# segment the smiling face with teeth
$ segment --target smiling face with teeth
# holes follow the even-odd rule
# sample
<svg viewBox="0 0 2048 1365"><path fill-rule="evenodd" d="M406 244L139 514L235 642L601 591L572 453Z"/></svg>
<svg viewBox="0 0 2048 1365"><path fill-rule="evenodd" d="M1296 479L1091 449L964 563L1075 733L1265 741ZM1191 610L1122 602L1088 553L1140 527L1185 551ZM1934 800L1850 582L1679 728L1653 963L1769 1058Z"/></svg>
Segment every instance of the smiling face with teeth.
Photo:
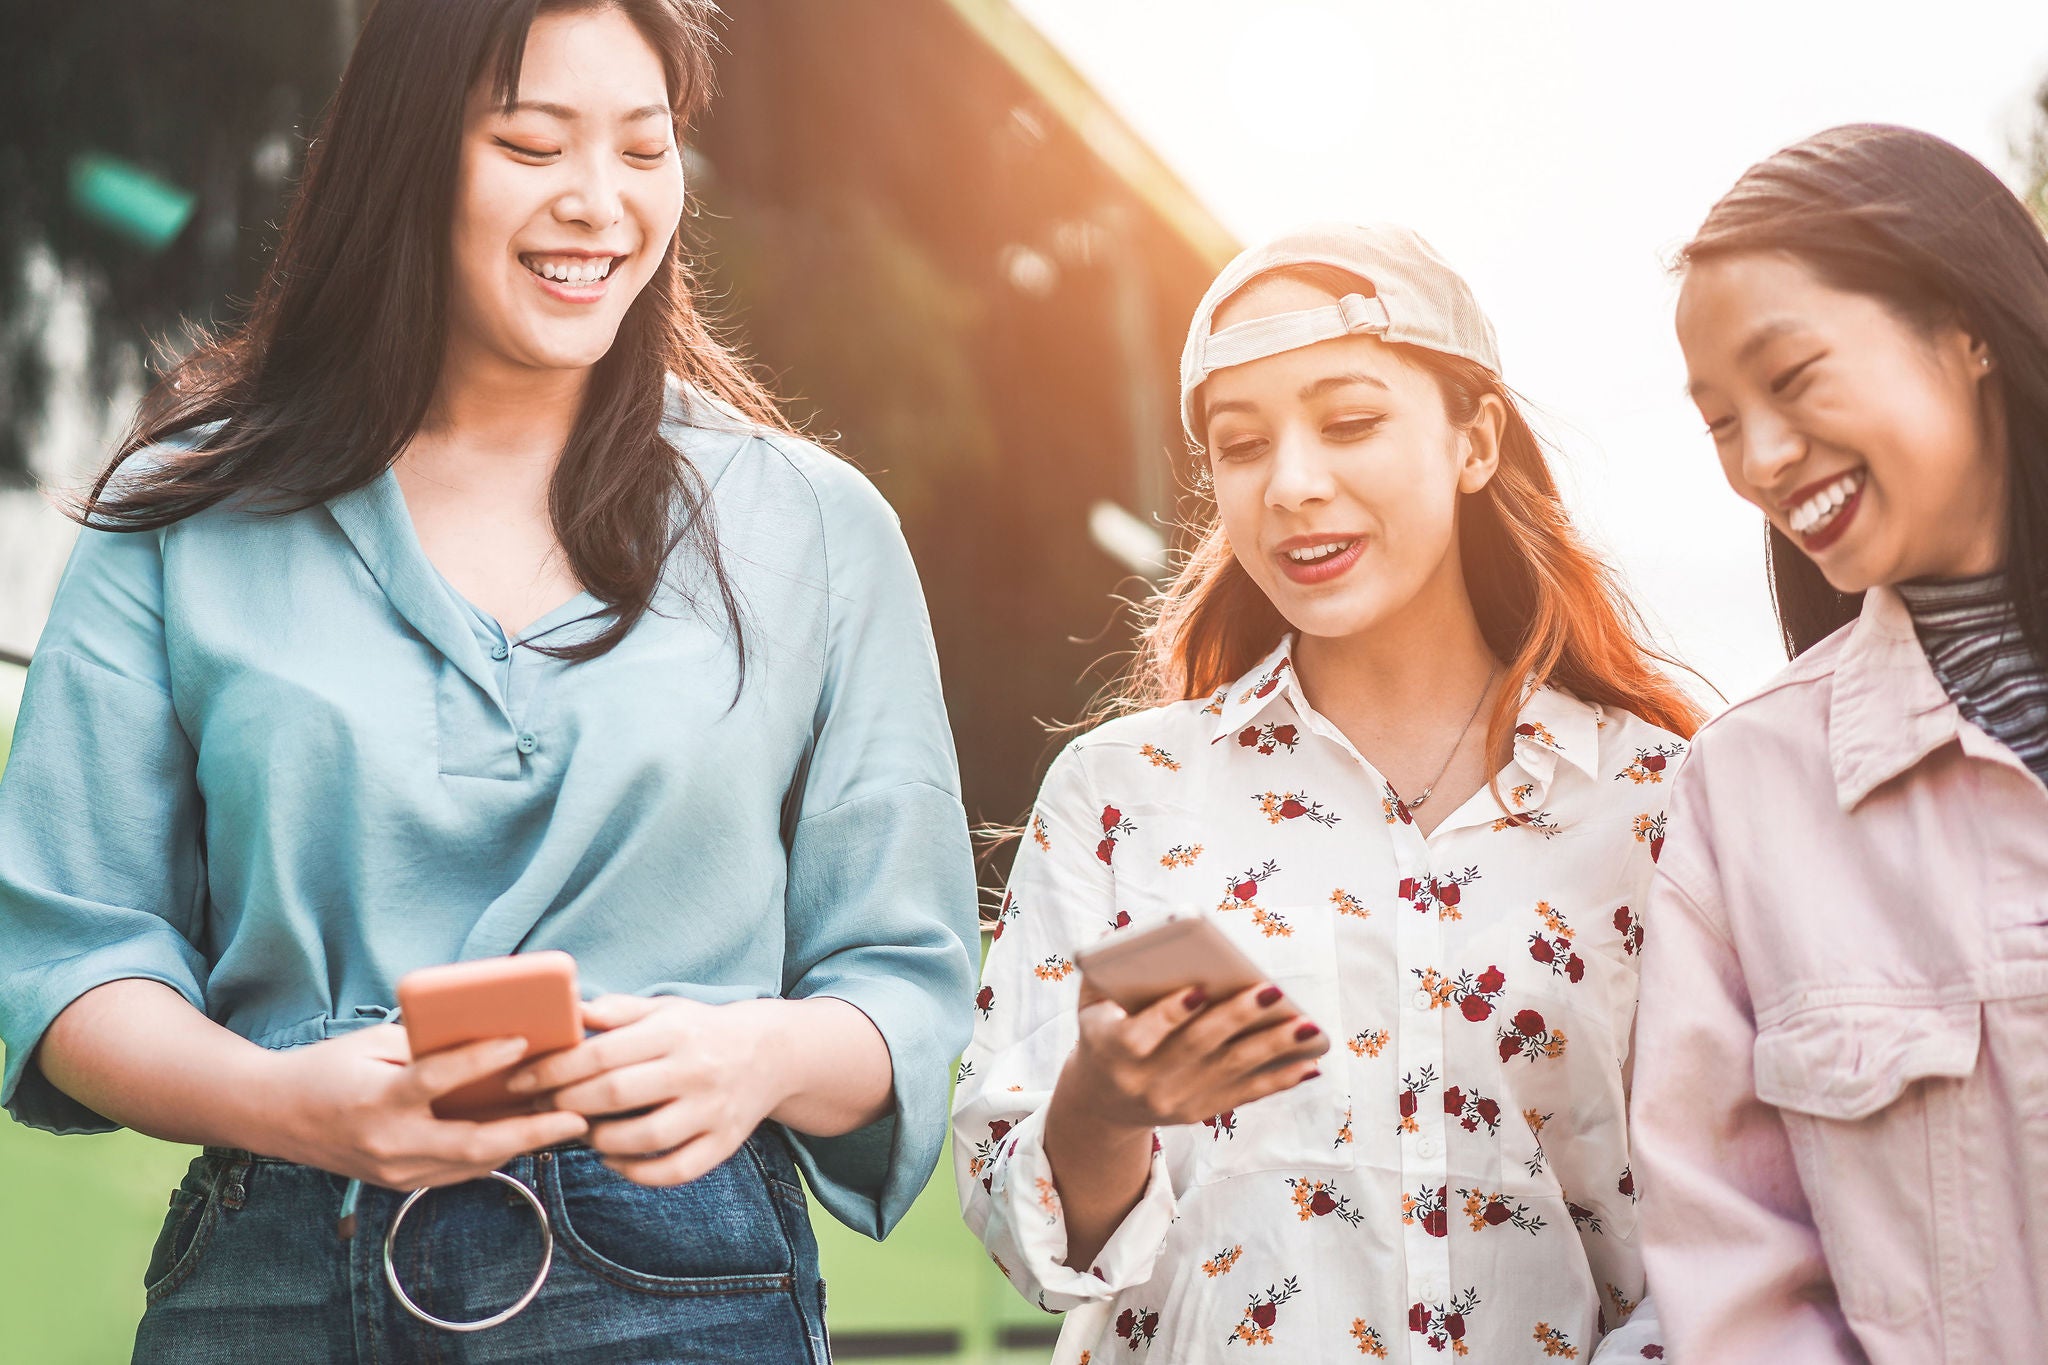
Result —
<svg viewBox="0 0 2048 1365"><path fill-rule="evenodd" d="M1305 637L1356 640L1400 620L1445 622L1472 614L1456 546L1459 497L1483 489L1498 465L1501 403L1490 396L1469 428L1452 423L1438 379L1374 336L1354 334L1218 370L1204 384L1200 400L1217 509L1235 558L1288 622ZM1214 312L1212 330L1271 315L1327 306L1337 295L1307 280L1272 274L1255 280Z"/></svg>
<svg viewBox="0 0 2048 1365"><path fill-rule="evenodd" d="M515 105L509 110L492 97L487 80L472 92L467 110L452 222L448 354L452 365L560 373L586 370L610 350L626 312L670 251L683 207L683 183L667 81L660 56L630 20L615 8L542 13L528 31Z"/></svg>
<svg viewBox="0 0 2048 1365"><path fill-rule="evenodd" d="M1687 272L1676 319L1694 400L1706 421L1729 484L1813 560L1833 587L1846 593L1923 577L1954 577L1992 571L2004 561L2006 443L1997 404L1987 401L1991 359L1980 341L1958 325L1917 326L1878 299L1829 286L1797 259L1780 253L1746 252L1695 262Z"/></svg>

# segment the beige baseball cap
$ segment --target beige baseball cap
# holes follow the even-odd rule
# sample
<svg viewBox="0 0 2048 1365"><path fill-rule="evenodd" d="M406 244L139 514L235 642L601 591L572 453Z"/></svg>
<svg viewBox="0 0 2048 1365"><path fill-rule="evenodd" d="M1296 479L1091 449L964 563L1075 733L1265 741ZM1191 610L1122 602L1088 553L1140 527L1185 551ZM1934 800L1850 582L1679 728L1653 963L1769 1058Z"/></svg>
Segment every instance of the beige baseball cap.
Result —
<svg viewBox="0 0 2048 1365"><path fill-rule="evenodd" d="M1182 358L1180 386L1182 423L1191 443L1201 445L1195 398L1202 384L1217 370L1348 335L1362 334L1468 359L1500 375L1495 333L1467 284L1418 233L1396 224L1330 224L1305 226L1238 254L1211 285L1194 314ZM1325 264L1369 281L1371 292L1347 294L1332 305L1258 318L1212 332L1213 312L1254 278L1280 267Z"/></svg>

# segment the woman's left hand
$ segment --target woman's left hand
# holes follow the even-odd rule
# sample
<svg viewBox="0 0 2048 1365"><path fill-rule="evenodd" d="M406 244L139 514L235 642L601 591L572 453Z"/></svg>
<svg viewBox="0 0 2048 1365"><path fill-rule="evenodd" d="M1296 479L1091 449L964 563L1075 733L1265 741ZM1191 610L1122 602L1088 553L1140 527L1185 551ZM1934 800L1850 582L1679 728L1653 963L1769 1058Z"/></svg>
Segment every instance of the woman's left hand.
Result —
<svg viewBox="0 0 2048 1365"><path fill-rule="evenodd" d="M554 1106L591 1117L587 1142L612 1170L642 1185L667 1186L691 1181L723 1163L786 1096L770 1039L775 1030L765 1011L787 1002L763 1000L714 1005L681 998L610 994L582 1005L584 1028L598 1031L583 1043L520 1068L508 1081L515 1090L544 1094L552 1089ZM635 1109L647 1112L610 1118Z"/></svg>

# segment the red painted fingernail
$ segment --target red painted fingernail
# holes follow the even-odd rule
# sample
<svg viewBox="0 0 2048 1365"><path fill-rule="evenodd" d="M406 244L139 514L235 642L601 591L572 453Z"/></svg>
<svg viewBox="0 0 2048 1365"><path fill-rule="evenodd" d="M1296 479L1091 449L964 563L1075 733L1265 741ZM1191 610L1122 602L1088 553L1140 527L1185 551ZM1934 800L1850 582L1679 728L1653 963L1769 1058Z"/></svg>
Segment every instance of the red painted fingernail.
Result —
<svg viewBox="0 0 2048 1365"><path fill-rule="evenodd" d="M1318 1077L1322 1074L1319 1068L1311 1070L1303 1076L1302 1080L1305 1081L1314 1079Z"/></svg>
<svg viewBox="0 0 2048 1365"><path fill-rule="evenodd" d="M1318 1025L1312 1022L1307 1022L1297 1028L1294 1035L1297 1041L1306 1041L1320 1033L1321 1031Z"/></svg>
<svg viewBox="0 0 2048 1365"><path fill-rule="evenodd" d="M1181 1003L1185 1009L1190 1010L1198 1009L1204 1005L1208 998L1204 989L1200 987L1196 987L1189 990L1184 996Z"/></svg>
<svg viewBox="0 0 2048 1365"><path fill-rule="evenodd" d="M1256 1003L1261 1007L1269 1007L1278 1002L1282 996L1282 991L1276 986L1267 986L1256 998Z"/></svg>

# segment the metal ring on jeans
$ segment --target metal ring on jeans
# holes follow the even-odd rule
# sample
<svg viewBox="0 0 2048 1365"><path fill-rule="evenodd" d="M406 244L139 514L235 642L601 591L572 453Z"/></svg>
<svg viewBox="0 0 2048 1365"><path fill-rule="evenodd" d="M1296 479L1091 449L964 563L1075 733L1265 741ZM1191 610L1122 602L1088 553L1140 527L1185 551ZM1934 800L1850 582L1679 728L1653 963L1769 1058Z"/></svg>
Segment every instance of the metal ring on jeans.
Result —
<svg viewBox="0 0 2048 1365"><path fill-rule="evenodd" d="M490 1171L488 1176L517 1190L532 1208L539 1221L542 1235L542 1253L540 1265L531 1285L517 1301L499 1312L480 1320L457 1322L438 1318L419 1307L402 1288L394 1261L394 1251L399 1229L407 1214L432 1188L413 1190L400 1205L390 1224L383 1246L383 1268L388 1285L402 1306L416 1319L440 1329L457 1332L475 1332L499 1325L520 1313L534 1300L547 1278L551 1265L554 1241L549 1216L540 1199L525 1183L502 1171Z"/></svg>

